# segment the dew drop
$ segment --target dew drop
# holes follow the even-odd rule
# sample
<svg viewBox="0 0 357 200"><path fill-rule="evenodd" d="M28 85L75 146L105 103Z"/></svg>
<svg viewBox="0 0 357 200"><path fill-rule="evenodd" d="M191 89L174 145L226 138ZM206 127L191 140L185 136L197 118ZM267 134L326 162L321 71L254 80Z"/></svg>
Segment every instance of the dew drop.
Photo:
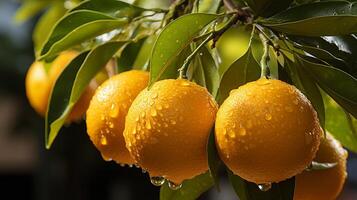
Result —
<svg viewBox="0 0 357 200"><path fill-rule="evenodd" d="M146 170L144 169L142 169L142 173L146 173Z"/></svg>
<svg viewBox="0 0 357 200"><path fill-rule="evenodd" d="M125 164L122 163L118 164L122 167L125 167Z"/></svg>
<svg viewBox="0 0 357 200"><path fill-rule="evenodd" d="M104 121L105 120L105 116L103 115L101 115L101 120Z"/></svg>
<svg viewBox="0 0 357 200"><path fill-rule="evenodd" d="M109 123L109 128L114 128L114 123L110 122Z"/></svg>
<svg viewBox="0 0 357 200"><path fill-rule="evenodd" d="M176 184L170 181L168 181L168 185L171 190L177 190L181 188L182 186L182 184Z"/></svg>
<svg viewBox="0 0 357 200"><path fill-rule="evenodd" d="M186 82L182 82L181 85L184 86L190 86L190 83L185 81Z"/></svg>
<svg viewBox="0 0 357 200"><path fill-rule="evenodd" d="M119 113L119 107L114 104L112 104L109 112L109 116L113 118L117 117Z"/></svg>
<svg viewBox="0 0 357 200"><path fill-rule="evenodd" d="M258 184L259 191L260 190L265 192L271 189L272 185L271 183L265 183L263 184Z"/></svg>
<svg viewBox="0 0 357 200"><path fill-rule="evenodd" d="M285 109L287 112L292 112L293 110L293 108L289 106L286 106Z"/></svg>
<svg viewBox="0 0 357 200"><path fill-rule="evenodd" d="M239 135L244 136L246 135L246 129L243 127L241 127L238 132Z"/></svg>
<svg viewBox="0 0 357 200"><path fill-rule="evenodd" d="M101 145L105 145L104 146L108 144L106 137L103 135L101 135L100 141Z"/></svg>
<svg viewBox="0 0 357 200"><path fill-rule="evenodd" d="M157 112L156 109L152 108L154 109L151 109L150 113L152 117L153 117L157 116Z"/></svg>
<svg viewBox="0 0 357 200"><path fill-rule="evenodd" d="M131 168L133 167L133 164L128 164L128 167Z"/></svg>
<svg viewBox="0 0 357 200"><path fill-rule="evenodd" d="M153 100L154 99L158 97L158 93L154 93L152 96Z"/></svg>
<svg viewBox="0 0 357 200"><path fill-rule="evenodd" d="M139 117L138 116L135 120L137 123L139 121Z"/></svg>
<svg viewBox="0 0 357 200"><path fill-rule="evenodd" d="M162 110L162 106L159 104L156 105L157 110Z"/></svg>
<svg viewBox="0 0 357 200"><path fill-rule="evenodd" d="M269 121L270 120L272 119L272 115L268 113L266 114L265 115L265 119Z"/></svg>
<svg viewBox="0 0 357 200"><path fill-rule="evenodd" d="M150 177L150 179L151 183L155 186L162 186L164 184L165 180L165 178L161 177Z"/></svg>
<svg viewBox="0 0 357 200"><path fill-rule="evenodd" d="M112 159L112 158L107 157L102 154L103 161L104 160L108 162L113 160Z"/></svg>
<svg viewBox="0 0 357 200"><path fill-rule="evenodd" d="M137 132L136 128L134 128L132 132L132 133L134 136Z"/></svg>
<svg viewBox="0 0 357 200"><path fill-rule="evenodd" d="M164 105L165 108L169 108L169 105L167 104Z"/></svg>
<svg viewBox="0 0 357 200"><path fill-rule="evenodd" d="M146 115L146 113L144 112L143 113L142 111L141 116L143 119Z"/></svg>
<svg viewBox="0 0 357 200"><path fill-rule="evenodd" d="M296 99L292 102L296 105L298 105L298 100Z"/></svg>
<svg viewBox="0 0 357 200"><path fill-rule="evenodd" d="M145 125L145 126L149 131L152 127L151 124L149 120L150 119L147 119Z"/></svg>
<svg viewBox="0 0 357 200"><path fill-rule="evenodd" d="M236 136L235 132L232 130L231 129L228 133L229 137L231 138L235 138Z"/></svg>
<svg viewBox="0 0 357 200"><path fill-rule="evenodd" d="M176 121L174 120L170 120L170 123L173 125L177 124L176 123Z"/></svg>

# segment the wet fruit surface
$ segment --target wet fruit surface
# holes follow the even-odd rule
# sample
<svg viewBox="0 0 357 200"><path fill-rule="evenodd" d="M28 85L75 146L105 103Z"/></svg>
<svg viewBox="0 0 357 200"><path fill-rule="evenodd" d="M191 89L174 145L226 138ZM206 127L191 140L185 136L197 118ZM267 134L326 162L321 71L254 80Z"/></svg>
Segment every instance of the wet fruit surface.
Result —
<svg viewBox="0 0 357 200"><path fill-rule="evenodd" d="M171 181L171 188L177 188L183 180L191 178L204 172L208 169L206 147L209 133L214 122L217 109L217 105L212 97L205 88L186 80L179 79L177 80L165 80L157 82L148 90L146 89L140 93L133 103L127 115L124 137L128 148L135 161L153 177L163 177Z"/></svg>
<svg viewBox="0 0 357 200"><path fill-rule="evenodd" d="M136 96L147 86L149 75L147 72L135 70L124 72L112 77L103 83L97 90L91 101L90 105L87 112L87 117L86 121L87 125L87 131L90 138L96 147L101 153L104 159L108 161L112 160L122 164L133 164L134 162L125 146L123 135L125 120L128 110Z"/></svg>
<svg viewBox="0 0 357 200"><path fill-rule="evenodd" d="M326 138L322 140L314 161L322 163L338 163L335 167L329 169L321 170L310 171L306 171L296 176L294 200L335 200L338 196L342 189L347 176L346 169L346 160L348 155L346 150L344 150L340 143L329 134L327 132Z"/></svg>
<svg viewBox="0 0 357 200"><path fill-rule="evenodd" d="M249 83L231 92L230 96L224 101L217 114L216 125L216 138L217 148L221 158L228 167L236 174L249 181L261 184L282 181L295 175L305 169L311 162L317 150L322 132L316 113L310 103L303 94L294 87L278 80L274 80L260 79L260 80Z"/></svg>

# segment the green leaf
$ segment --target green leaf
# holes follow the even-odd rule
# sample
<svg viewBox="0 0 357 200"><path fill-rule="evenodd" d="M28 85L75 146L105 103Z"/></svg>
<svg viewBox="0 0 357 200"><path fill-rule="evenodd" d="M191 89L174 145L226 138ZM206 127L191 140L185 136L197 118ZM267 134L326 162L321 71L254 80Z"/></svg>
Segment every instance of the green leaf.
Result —
<svg viewBox="0 0 357 200"><path fill-rule="evenodd" d="M63 2L54 2L46 12L47 13L43 14L37 23L34 29L33 34L33 38L36 55L37 56L39 56L40 50L40 49L44 44L49 35L51 30L56 22L66 13L66 9L64 7Z"/></svg>
<svg viewBox="0 0 357 200"><path fill-rule="evenodd" d="M229 95L230 91L237 88L245 83L259 79L260 75L260 69L259 65L254 58L252 53L252 49L250 47L245 54L240 58L235 61L227 70L222 76L218 94L218 100L219 104L223 103L223 102Z"/></svg>
<svg viewBox="0 0 357 200"><path fill-rule="evenodd" d="M136 68L133 64L144 41L144 39L142 39L136 42L132 42L127 45L121 53L119 58L117 59L118 71L118 72L122 72L123 70L121 69L127 69Z"/></svg>
<svg viewBox="0 0 357 200"><path fill-rule="evenodd" d="M209 190L213 185L213 180L209 173L207 171L206 173L199 175L192 179L184 181L181 188L177 190L171 190L168 186L167 182L161 187L160 194L160 200L195 200L203 193Z"/></svg>
<svg viewBox="0 0 357 200"><path fill-rule="evenodd" d="M145 9L138 7L128 3L116 0L88 0L83 2L76 7L71 10L71 12L81 10L90 10L100 12L107 15L118 18L132 18L140 15Z"/></svg>
<svg viewBox="0 0 357 200"><path fill-rule="evenodd" d="M320 124L323 129L325 126L325 110L323 100L319 89L314 81L314 80L304 68L303 64L299 59L299 57L295 57L295 62L290 61L288 58L284 58L287 65L290 76L294 84L299 90L303 92L310 101L315 109L318 115Z"/></svg>
<svg viewBox="0 0 357 200"><path fill-rule="evenodd" d="M295 35L312 36L337 35L342 35L354 33L357 31L357 6L356 2L340 1L325 1L301 5L289 9L271 17L260 21L263 25L284 33Z"/></svg>
<svg viewBox="0 0 357 200"><path fill-rule="evenodd" d="M150 56L152 52L153 47L158 36L159 35L155 34L150 36L146 39L141 47L141 48L136 57L134 64L133 63L134 68L146 70L148 69L149 62Z"/></svg>
<svg viewBox="0 0 357 200"><path fill-rule="evenodd" d="M202 86L207 88L208 91L215 97L217 94L220 79L217 66L210 53L207 48L201 48L195 58L193 64L196 69L196 70L193 74L193 80L195 81ZM196 81L197 75L199 75L200 74L202 82L204 82L200 84L200 83Z"/></svg>
<svg viewBox="0 0 357 200"><path fill-rule="evenodd" d="M219 74L222 76L225 71L239 58L243 56L249 48L250 46L250 38L252 30L250 26L244 26L242 25L237 27L233 27L229 29L221 36L217 42L217 46L216 48L220 58L219 67ZM216 49L212 49L211 51L215 50Z"/></svg>
<svg viewBox="0 0 357 200"><path fill-rule="evenodd" d="M14 18L16 23L22 23L32 17L39 13L39 12L47 7L51 2L50 1L46 1L42 0L44 1L27 1L23 2L21 6L16 12ZM63 5L63 2L62 3Z"/></svg>
<svg viewBox="0 0 357 200"><path fill-rule="evenodd" d="M122 42L109 42L95 48L89 52L82 53L78 56L66 67L57 80L51 93L48 110L46 117L46 131L45 136L46 148L50 148L50 147L64 123L71 110L93 77L100 71L116 52L124 43Z"/></svg>
<svg viewBox="0 0 357 200"><path fill-rule="evenodd" d="M289 7L289 5L294 1L292 0L244 0L253 11L259 16L268 17L272 15Z"/></svg>
<svg viewBox="0 0 357 200"><path fill-rule="evenodd" d="M221 165L221 161L218 154L216 146L215 137L215 127L213 126L210 134L207 146L208 159L209 171L210 174L213 179L215 185L218 190L220 190L219 181L219 170Z"/></svg>
<svg viewBox="0 0 357 200"><path fill-rule="evenodd" d="M73 46L81 43L87 40L107 32L120 27L127 23L127 19L117 19L97 12L91 11L75 11L65 16L56 24L44 46L41 51L41 55L40 59L47 58L56 55L56 54Z"/></svg>
<svg viewBox="0 0 357 200"><path fill-rule="evenodd" d="M214 20L218 17L217 15L196 13L192 14L185 15L177 19L166 26L165 27L160 34L153 48L151 57L150 66L150 81L149 86L155 82L159 80L170 78L177 78L177 71L181 66L174 62L178 59L177 58L190 44L193 40L205 26Z"/></svg>
<svg viewBox="0 0 357 200"><path fill-rule="evenodd" d="M338 141L340 141L343 146L356 153L357 153L357 120L344 111L344 109L339 106L333 99L324 93L323 98L325 106L326 118L326 130L330 132Z"/></svg>
<svg viewBox="0 0 357 200"><path fill-rule="evenodd" d="M205 13L216 14L220 5L220 4L222 0L200 0L199 3L199 7L198 12L201 13Z"/></svg>
<svg viewBox="0 0 357 200"><path fill-rule="evenodd" d="M327 65L314 63L307 60L302 57L296 55L299 60L300 60L301 64L304 68L325 92L327 93L347 111L351 113L355 118L357 115L357 79L348 74L341 70L332 67Z"/></svg>
<svg viewBox="0 0 357 200"><path fill-rule="evenodd" d="M234 175L231 171L227 170L229 179L235 191L240 199L241 200L293 200L295 185L295 179L294 177L278 183L275 183L271 184L271 188L270 189L266 191L262 191L259 189L257 184L246 181L240 177L236 175Z"/></svg>

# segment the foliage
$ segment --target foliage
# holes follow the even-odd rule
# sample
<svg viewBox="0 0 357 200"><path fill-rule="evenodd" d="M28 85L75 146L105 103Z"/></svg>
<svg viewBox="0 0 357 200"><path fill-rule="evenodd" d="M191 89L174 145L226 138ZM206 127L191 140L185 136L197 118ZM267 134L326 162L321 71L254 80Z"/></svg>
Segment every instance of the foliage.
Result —
<svg viewBox="0 0 357 200"><path fill-rule="evenodd" d="M53 88L46 118L46 147L50 148L65 120L84 89L109 60L115 59L119 72L132 68L150 70L150 84L162 79L182 77L186 77L207 88L216 98L219 103L223 102L231 90L262 76L277 78L292 83L308 97L318 113L321 125L335 136L344 146L357 153L357 35L357 3L353 1L336 0L332 1L293 0L222 0L177 0L170 5L164 0L155 1L155 7L149 6L153 1L139 0L132 4L116 0L89 0L81 2L77 0L25 0L14 18L19 22L24 21L40 12L44 12L37 24L33 33L35 52L38 60L50 61L62 51L69 49L75 49L81 52L62 73ZM208 148L210 172L183 183L182 188L177 191L171 191L165 184L161 190L160 199L194 199L218 182L217 175L221 165L215 149L214 137L210 137ZM233 186L241 199L293 199L294 179L274 184L272 189L262 194L254 185L228 172ZM225 33L234 29L238 30L240 36L250 39L237 47L244 53L227 60L219 42L230 37Z"/></svg>

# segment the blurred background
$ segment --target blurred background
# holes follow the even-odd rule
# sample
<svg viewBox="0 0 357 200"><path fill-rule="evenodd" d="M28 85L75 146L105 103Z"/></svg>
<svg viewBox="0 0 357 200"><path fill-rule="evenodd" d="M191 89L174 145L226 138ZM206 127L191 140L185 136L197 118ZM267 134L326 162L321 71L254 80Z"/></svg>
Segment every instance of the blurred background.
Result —
<svg viewBox="0 0 357 200"><path fill-rule="evenodd" d="M116 200L159 199L159 188L151 185L147 174L143 174L138 168L121 167L113 162L105 162L91 143L87 135L84 122L71 125L62 129L51 150L45 150L44 141L44 120L35 113L28 103L26 97L24 83L26 71L34 60L31 34L35 23L37 19L35 18L19 26L13 22L13 16L20 3L9 0L0 0L0 109L0 189L1 199L54 200L79 200L86 199ZM348 178L340 200L357 200L357 155L350 152L348 164ZM213 189L199 199L212 200L219 199L226 200L237 199L227 179L222 179L220 194Z"/></svg>

